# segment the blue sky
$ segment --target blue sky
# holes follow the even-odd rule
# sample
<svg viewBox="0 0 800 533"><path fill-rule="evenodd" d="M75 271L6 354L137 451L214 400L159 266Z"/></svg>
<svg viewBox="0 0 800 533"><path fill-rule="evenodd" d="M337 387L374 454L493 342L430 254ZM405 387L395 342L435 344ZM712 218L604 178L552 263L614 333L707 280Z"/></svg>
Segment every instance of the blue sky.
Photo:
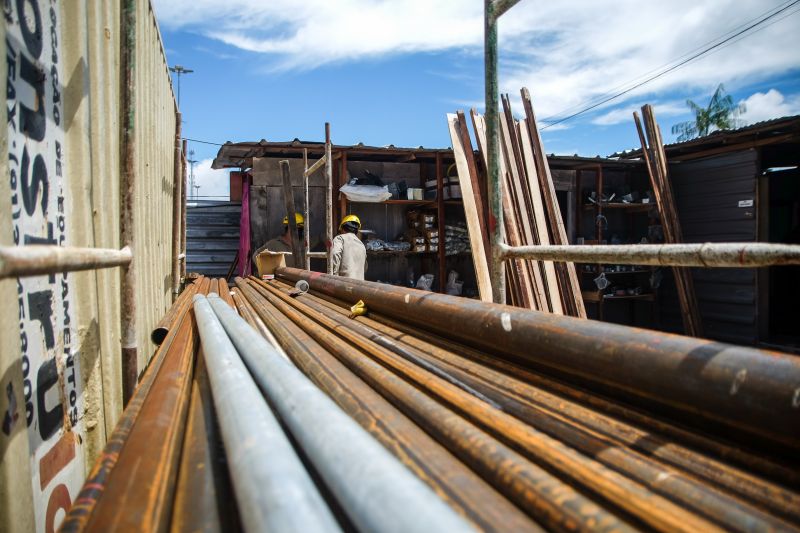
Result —
<svg viewBox="0 0 800 533"><path fill-rule="evenodd" d="M287 0L228 0L223 14L216 0L154 0L169 63L196 70L180 80L185 137L214 142L260 140L322 140L326 121L331 122L334 143L434 147L450 146L444 114L483 105L482 4L481 0L338 0L307 0L301 4ZM673 124L691 118L685 105L687 97L704 105L718 84L723 82L736 101L746 103L745 124L800 112L800 5L790 1L724 0L653 2L639 0L550 2L523 0L500 21L501 91L511 93L516 112L522 111L517 98L520 86L529 86L539 118L560 117L628 87L644 75L735 33L779 9L785 10L706 55L585 114L544 130L546 151L562 154L605 155L638 144L630 112L645 103L653 103L667 143L674 139L669 130ZM192 142L201 195L225 194L228 180L207 168L218 147Z"/></svg>

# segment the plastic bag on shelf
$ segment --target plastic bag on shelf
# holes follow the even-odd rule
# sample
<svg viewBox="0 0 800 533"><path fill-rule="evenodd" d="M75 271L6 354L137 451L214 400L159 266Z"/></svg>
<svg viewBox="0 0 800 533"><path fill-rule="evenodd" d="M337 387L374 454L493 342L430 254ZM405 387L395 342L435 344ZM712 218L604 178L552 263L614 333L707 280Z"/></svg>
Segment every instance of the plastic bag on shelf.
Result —
<svg viewBox="0 0 800 533"><path fill-rule="evenodd" d="M341 187L340 192L344 194L350 201L358 202L379 203L383 202L391 198L392 194L388 191L388 187L384 186L360 185L352 185L348 184Z"/></svg>
<svg viewBox="0 0 800 533"><path fill-rule="evenodd" d="M435 276L432 274L424 274L417 280L416 287L418 289L431 291L433 283Z"/></svg>

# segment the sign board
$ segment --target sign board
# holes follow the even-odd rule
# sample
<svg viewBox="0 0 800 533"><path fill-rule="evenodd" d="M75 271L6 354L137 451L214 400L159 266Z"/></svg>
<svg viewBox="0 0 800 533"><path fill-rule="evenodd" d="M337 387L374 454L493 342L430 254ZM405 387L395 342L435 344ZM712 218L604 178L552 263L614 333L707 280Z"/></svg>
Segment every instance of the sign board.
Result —
<svg viewBox="0 0 800 533"><path fill-rule="evenodd" d="M77 350L73 284L69 273L20 279L16 283L24 404L0 414L3 418L1 430L8 435L20 424L26 425L29 439L32 479L24 481L32 483L36 531L53 531L59 524L82 485L85 473L82 443L84 438L82 384ZM64 166L65 146L60 18L62 5L54 0L9 0L3 3L7 32L7 120L9 175L11 195L13 240L16 245L52 244L66 246L70 242L68 224L70 208L66 170ZM10 382L2 384L4 389L15 386Z"/></svg>

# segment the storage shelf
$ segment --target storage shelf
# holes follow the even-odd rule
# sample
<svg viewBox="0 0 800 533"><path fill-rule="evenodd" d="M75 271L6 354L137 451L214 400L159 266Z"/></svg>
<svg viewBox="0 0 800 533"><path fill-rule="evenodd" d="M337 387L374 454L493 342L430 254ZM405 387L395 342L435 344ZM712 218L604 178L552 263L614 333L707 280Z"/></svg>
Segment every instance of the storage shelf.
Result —
<svg viewBox="0 0 800 533"><path fill-rule="evenodd" d="M656 205L655 203L623 203L619 202L617 203L602 204L599 206L603 209L618 209L634 211L640 211L645 212ZM584 209L590 210L591 209L596 209L599 205L589 203L584 205Z"/></svg>
<svg viewBox="0 0 800 533"><path fill-rule="evenodd" d="M605 295L598 291L587 291L582 291L582 296L585 302L596 303L600 303L601 301L618 300L631 300L650 301L654 301L654 294L650 293L645 294L617 296L612 294Z"/></svg>
<svg viewBox="0 0 800 533"><path fill-rule="evenodd" d="M604 274L609 275L637 274L646 273L651 273L651 270L635 270L631 271L603 271ZM590 271L580 270L584 274L598 275L597 271Z"/></svg>
<svg viewBox="0 0 800 533"><path fill-rule="evenodd" d="M371 256L375 256L379 257L383 256L387 257L396 256L419 255L419 256L428 255L434 255L439 252L425 252L403 251L392 251L388 250L374 251L368 250L367 254Z"/></svg>
<svg viewBox="0 0 800 533"><path fill-rule="evenodd" d="M372 202L354 201L347 199L348 203L363 204L375 205L384 204L417 206L421 206L430 205L432 206L436 204L436 200L412 200L392 199L381 202Z"/></svg>

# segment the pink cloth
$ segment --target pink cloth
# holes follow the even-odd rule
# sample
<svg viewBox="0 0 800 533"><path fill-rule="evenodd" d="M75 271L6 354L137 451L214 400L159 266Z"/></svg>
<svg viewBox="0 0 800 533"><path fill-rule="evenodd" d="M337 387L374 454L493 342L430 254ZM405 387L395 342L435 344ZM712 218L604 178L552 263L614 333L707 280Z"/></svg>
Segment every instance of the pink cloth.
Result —
<svg viewBox="0 0 800 533"><path fill-rule="evenodd" d="M249 174L242 172L242 195L241 206L240 229L240 239L238 257L239 258L237 268L240 276L245 277L251 275L250 246L250 221L249 198Z"/></svg>

